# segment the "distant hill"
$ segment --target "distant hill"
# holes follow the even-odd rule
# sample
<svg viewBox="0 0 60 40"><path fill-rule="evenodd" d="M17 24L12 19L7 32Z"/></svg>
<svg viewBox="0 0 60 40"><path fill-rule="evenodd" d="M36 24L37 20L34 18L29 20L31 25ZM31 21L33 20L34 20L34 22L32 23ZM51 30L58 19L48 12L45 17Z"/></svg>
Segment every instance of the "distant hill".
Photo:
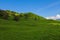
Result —
<svg viewBox="0 0 60 40"><path fill-rule="evenodd" d="M9 19L7 20L11 19L9 18L16 19L15 21L21 19L19 20L24 19L31 19L37 20L41 19L39 20L46 19L42 17L35 14L31 12L24 13L20 13L8 10L0 10L0 18L5 19Z"/></svg>
<svg viewBox="0 0 60 40"><path fill-rule="evenodd" d="M52 20L48 20L43 17L37 15L31 12L24 13L20 13L8 10L0 10L0 40L60 40L60 21Z"/></svg>

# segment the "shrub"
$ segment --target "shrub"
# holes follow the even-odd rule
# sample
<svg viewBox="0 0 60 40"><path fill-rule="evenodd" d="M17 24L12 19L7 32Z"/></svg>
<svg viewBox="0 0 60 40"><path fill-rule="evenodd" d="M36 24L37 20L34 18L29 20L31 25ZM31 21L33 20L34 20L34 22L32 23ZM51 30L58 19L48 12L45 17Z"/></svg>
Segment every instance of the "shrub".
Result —
<svg viewBox="0 0 60 40"><path fill-rule="evenodd" d="M20 15L16 14L15 13L14 18L13 20L18 21L19 21L19 16Z"/></svg>
<svg viewBox="0 0 60 40"><path fill-rule="evenodd" d="M8 19L9 15L6 11L2 10L0 10L0 17L4 19Z"/></svg>

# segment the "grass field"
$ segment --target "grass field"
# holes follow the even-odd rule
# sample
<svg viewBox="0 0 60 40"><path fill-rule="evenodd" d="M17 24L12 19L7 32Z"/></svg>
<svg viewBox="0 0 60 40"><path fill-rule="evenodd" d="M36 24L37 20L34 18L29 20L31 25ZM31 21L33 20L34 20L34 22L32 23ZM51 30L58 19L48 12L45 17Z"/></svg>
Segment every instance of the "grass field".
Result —
<svg viewBox="0 0 60 40"><path fill-rule="evenodd" d="M50 22L45 21L41 21L27 20L21 20L17 22L15 21L11 21L0 19L0 40L60 40L60 25L55 25L48 23Z"/></svg>

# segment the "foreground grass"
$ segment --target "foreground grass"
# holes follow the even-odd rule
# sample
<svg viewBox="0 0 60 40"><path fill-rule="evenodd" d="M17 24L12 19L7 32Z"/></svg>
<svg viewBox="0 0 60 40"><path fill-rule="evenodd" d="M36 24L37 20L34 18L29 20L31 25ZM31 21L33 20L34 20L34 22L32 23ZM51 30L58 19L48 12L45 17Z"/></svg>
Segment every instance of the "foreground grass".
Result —
<svg viewBox="0 0 60 40"><path fill-rule="evenodd" d="M5 20L0 19L0 40L60 40L60 25L55 25L47 23L48 22L40 21L40 22L32 20L22 20L18 22Z"/></svg>

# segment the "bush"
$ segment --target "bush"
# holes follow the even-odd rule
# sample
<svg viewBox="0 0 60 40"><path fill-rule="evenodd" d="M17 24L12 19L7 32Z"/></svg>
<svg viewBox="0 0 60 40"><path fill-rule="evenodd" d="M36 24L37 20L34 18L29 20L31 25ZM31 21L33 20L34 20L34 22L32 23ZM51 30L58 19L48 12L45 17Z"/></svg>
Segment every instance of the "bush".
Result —
<svg viewBox="0 0 60 40"><path fill-rule="evenodd" d="M0 10L0 17L7 20L9 16L9 15L6 11L2 10Z"/></svg>
<svg viewBox="0 0 60 40"><path fill-rule="evenodd" d="M12 20L19 21L19 15L14 15L14 19Z"/></svg>
<svg viewBox="0 0 60 40"><path fill-rule="evenodd" d="M20 13L20 17L24 17L24 13Z"/></svg>

